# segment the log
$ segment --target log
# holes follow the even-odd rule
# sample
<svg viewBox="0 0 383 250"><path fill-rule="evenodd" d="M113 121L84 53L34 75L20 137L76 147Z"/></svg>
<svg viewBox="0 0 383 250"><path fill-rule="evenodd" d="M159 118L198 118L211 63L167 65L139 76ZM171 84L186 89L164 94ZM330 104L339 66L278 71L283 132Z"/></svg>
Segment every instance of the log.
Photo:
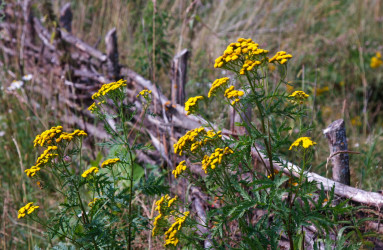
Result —
<svg viewBox="0 0 383 250"><path fill-rule="evenodd" d="M305 170L304 174L308 179L310 181L317 181L317 186L319 189L323 185L324 191L330 191L334 186L334 193L339 196L349 199L356 202L375 207L379 209L383 207L383 195L379 193L375 192L370 192L359 189L328 179L317 174L306 171ZM298 166L284 160L284 165L276 163L273 164L274 168L278 170L283 172L288 175L293 175L298 177L301 170ZM255 147L251 149L252 156L260 161L264 161L268 166L269 164L268 158L264 154L258 153Z"/></svg>
<svg viewBox="0 0 383 250"><path fill-rule="evenodd" d="M345 124L343 119L339 119L330 124L323 132L328 140L330 151L330 155L333 167L332 172L333 180L350 186L350 176L349 161L349 157L348 153L342 153L344 151L348 151L347 146L347 140L345 128ZM338 154L337 152L342 152Z"/></svg>

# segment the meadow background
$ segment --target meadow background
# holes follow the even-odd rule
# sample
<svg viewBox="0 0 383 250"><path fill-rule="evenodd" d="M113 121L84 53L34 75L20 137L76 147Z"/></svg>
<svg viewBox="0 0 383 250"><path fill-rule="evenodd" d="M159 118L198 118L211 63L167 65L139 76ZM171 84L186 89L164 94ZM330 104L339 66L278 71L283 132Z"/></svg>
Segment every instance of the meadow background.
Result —
<svg viewBox="0 0 383 250"><path fill-rule="evenodd" d="M207 93L214 79L223 76L225 72L214 70L214 59L219 56L229 43L240 37L250 38L271 51L284 50L294 56L289 63L287 78L293 86L285 91L303 90L310 95L311 123L315 128L310 135L317 144L312 171L331 178L331 172L326 173L325 164L330 151L322 131L332 122L339 118L345 119L349 150L362 153L350 156L351 185L369 191L381 191L383 182L382 145L383 119L382 113L383 87L383 67L371 68L370 61L377 52L383 53L383 2L379 0L300 0L245 0L241 1L229 0L197 0L193 1L179 0L145 1L141 0L81 0L71 2L73 13L72 33L88 43L97 46L102 51L106 50L103 38L112 27L117 28L120 63L130 68L159 85L165 95L170 95L170 64L173 56L185 48L190 49L191 57L188 63L188 81L186 87L187 97ZM24 169L34 164L37 154L32 143L35 135L56 123L51 114L58 114L49 107L50 103L41 98L41 110L33 110L12 91L6 91L12 81L22 78L15 62L1 62L0 81L0 222L0 249L31 249L36 245L43 248L47 246L43 231L39 226L17 220L17 209L32 197L43 203L45 208L54 207L56 203L53 190L47 196L23 174ZM223 126L227 126L227 111L218 105L204 108L203 113ZM56 14L67 1L52 1ZM44 17L40 11L41 3L33 3L34 14ZM92 148L93 155L97 155L101 148ZM20 89L30 96L26 89Z"/></svg>

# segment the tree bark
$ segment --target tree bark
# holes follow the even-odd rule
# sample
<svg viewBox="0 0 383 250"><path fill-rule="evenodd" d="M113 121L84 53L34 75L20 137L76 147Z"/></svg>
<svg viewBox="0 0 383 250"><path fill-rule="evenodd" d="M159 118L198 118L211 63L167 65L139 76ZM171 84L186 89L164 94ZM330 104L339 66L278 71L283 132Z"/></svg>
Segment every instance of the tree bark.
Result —
<svg viewBox="0 0 383 250"><path fill-rule="evenodd" d="M349 161L349 157L348 153L336 153L342 151L347 151L347 140L345 128L345 124L343 119L339 119L330 124L323 132L328 140L330 151L330 156L333 167L332 172L333 180L339 182L343 184L350 185L350 176Z"/></svg>

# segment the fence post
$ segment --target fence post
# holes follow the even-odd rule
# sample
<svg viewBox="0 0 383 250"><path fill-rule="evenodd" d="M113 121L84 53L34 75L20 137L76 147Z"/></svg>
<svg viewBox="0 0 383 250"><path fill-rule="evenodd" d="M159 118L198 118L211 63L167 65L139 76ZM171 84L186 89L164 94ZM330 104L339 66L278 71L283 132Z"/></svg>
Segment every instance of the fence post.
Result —
<svg viewBox="0 0 383 250"><path fill-rule="evenodd" d="M330 151L330 156L333 167L332 172L333 180L350 186L350 177L349 160L349 156L347 152L348 150L346 133L345 128L345 124L343 119L339 119L330 124L323 132L328 140Z"/></svg>
<svg viewBox="0 0 383 250"><path fill-rule="evenodd" d="M60 16L59 20L60 24L60 27L64 28L68 33L71 33L72 29L72 22L73 16L70 2L68 2L61 8L60 12Z"/></svg>
<svg viewBox="0 0 383 250"><path fill-rule="evenodd" d="M172 104L179 104L184 105L185 101L185 89L187 73L187 62L189 54L189 51L186 49L184 49L173 58L171 69L171 78L172 76L171 85L171 98Z"/></svg>
<svg viewBox="0 0 383 250"><path fill-rule="evenodd" d="M109 31L105 37L106 48L107 60L107 73L109 78L117 80L120 76L120 71L119 58L117 40L117 35L116 28L114 28Z"/></svg>

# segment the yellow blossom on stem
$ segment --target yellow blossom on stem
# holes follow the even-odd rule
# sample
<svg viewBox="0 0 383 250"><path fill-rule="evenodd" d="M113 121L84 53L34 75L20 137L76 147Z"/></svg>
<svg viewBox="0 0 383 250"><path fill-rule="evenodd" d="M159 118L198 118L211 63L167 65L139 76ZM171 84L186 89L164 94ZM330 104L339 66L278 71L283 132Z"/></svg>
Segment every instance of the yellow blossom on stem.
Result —
<svg viewBox="0 0 383 250"><path fill-rule="evenodd" d="M234 90L234 86L231 86L227 89L226 90L224 96L228 98L230 100L232 100L231 104L234 105L238 102L239 102L239 97L244 95L244 92L242 91Z"/></svg>
<svg viewBox="0 0 383 250"><path fill-rule="evenodd" d="M370 67L374 69L375 68L377 68L381 66L382 64L383 66L383 62L380 52L377 52L376 55L371 58Z"/></svg>
<svg viewBox="0 0 383 250"><path fill-rule="evenodd" d="M302 137L298 139L294 142L292 144L289 149L290 150L292 150L293 147L297 147L301 146L306 149L307 148L308 148L315 145L316 143L312 141L310 137Z"/></svg>
<svg viewBox="0 0 383 250"><path fill-rule="evenodd" d="M185 164L185 161L181 161L178 165L175 170L172 171L172 173L176 179L183 171L184 171L188 168L187 167Z"/></svg>
<svg viewBox="0 0 383 250"><path fill-rule="evenodd" d="M300 91L295 91L290 95L288 96L291 98L291 102L295 104L303 104L303 102L310 96L305 93L306 92Z"/></svg>
<svg viewBox="0 0 383 250"><path fill-rule="evenodd" d="M159 231L160 226L161 228L161 224L166 224L165 218L166 220L166 215L172 210L171 207L177 199L179 197L175 196L176 197L172 198L168 195L164 195L166 196L163 196L155 203L157 207L154 210L159 212L159 214L155 219L153 223L154 226L152 230L152 236L155 236Z"/></svg>
<svg viewBox="0 0 383 250"><path fill-rule="evenodd" d="M53 140L62 134L63 128L62 126L57 126L55 127L51 127L51 128L36 136L34 140L34 147L39 146L43 147L48 145L51 144L52 144Z"/></svg>
<svg viewBox="0 0 383 250"><path fill-rule="evenodd" d="M18 219L25 217L25 216L30 214L35 210L40 207L38 206L33 206L33 202L31 202L27 204L18 210Z"/></svg>
<svg viewBox="0 0 383 250"><path fill-rule="evenodd" d="M189 98L185 104L185 111L187 111L187 115L189 115L195 113L198 109L198 101L203 99L203 96L195 96L197 97L193 97Z"/></svg>
<svg viewBox="0 0 383 250"><path fill-rule="evenodd" d="M122 79L116 82L112 82L107 84L102 85L102 87L96 93L92 95L92 99L96 99L103 96L107 95L108 93L112 93L117 90L121 89L124 86L126 86L126 80L122 80Z"/></svg>
<svg viewBox="0 0 383 250"><path fill-rule="evenodd" d="M214 95L220 90L224 89L226 86L229 80L229 78L228 77L225 77L217 79L213 82L208 94L208 98L212 97Z"/></svg>
<svg viewBox="0 0 383 250"><path fill-rule="evenodd" d="M181 229L184 223L188 216L189 216L190 212L184 212L182 217L180 217L176 218L176 220L172 225L165 233L165 246L169 245L173 245L175 246L178 244L179 240L177 237L177 234Z"/></svg>
<svg viewBox="0 0 383 250"><path fill-rule="evenodd" d="M290 59L294 56L290 55L292 54L288 54L284 51L280 51L276 53L277 54L273 56L273 57L269 59L269 63L271 63L275 61L279 62L280 64L284 64Z"/></svg>
<svg viewBox="0 0 383 250"><path fill-rule="evenodd" d="M101 165L101 168L103 168L114 164L120 161L120 159L118 158L112 158L114 159L109 159L104 161Z"/></svg>
<svg viewBox="0 0 383 250"><path fill-rule="evenodd" d="M96 203L99 199L100 201L100 198L94 198L93 201L89 202L88 205L89 207L93 207Z"/></svg>
<svg viewBox="0 0 383 250"><path fill-rule="evenodd" d="M209 156L205 155L203 160L202 161L202 168L207 174L207 170L209 166L211 169L215 169L217 165L222 163L223 156L229 154L233 154L234 152L228 147L224 148L226 149L220 148L215 149L215 152L213 153Z"/></svg>
<svg viewBox="0 0 383 250"><path fill-rule="evenodd" d="M84 178L86 178L89 174L96 173L99 171L99 168L95 167L92 167L83 172L83 174L81 176Z"/></svg>
<svg viewBox="0 0 383 250"><path fill-rule="evenodd" d="M139 96L143 96L145 99L149 97L149 93L150 94L153 92L150 90L145 89L141 91L140 91L138 95L136 96L138 99Z"/></svg>

